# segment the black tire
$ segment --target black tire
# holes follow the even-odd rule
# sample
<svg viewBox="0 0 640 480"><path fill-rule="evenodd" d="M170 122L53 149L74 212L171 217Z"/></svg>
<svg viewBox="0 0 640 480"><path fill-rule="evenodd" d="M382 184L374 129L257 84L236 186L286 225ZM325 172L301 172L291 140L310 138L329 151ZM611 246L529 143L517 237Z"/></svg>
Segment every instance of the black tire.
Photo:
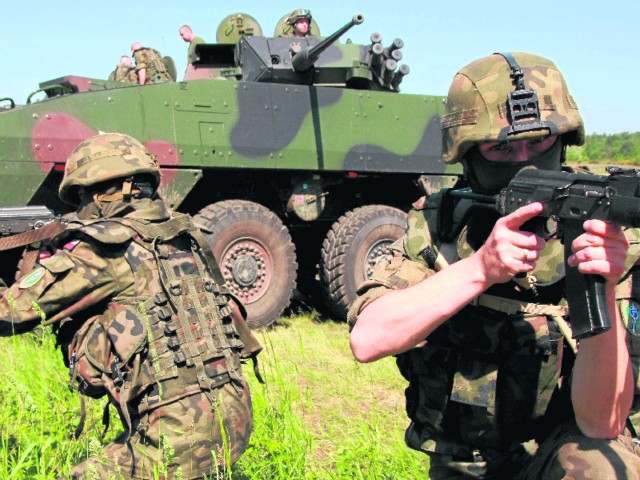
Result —
<svg viewBox="0 0 640 480"><path fill-rule="evenodd" d="M407 220L405 212L392 207L381 205L370 205L354 209L341 217L333 224L323 243L321 257L320 273L323 293L327 305L339 319L346 319L348 307L355 298L356 291L360 284L370 276L373 269L381 257L388 252L388 247L404 234Z"/></svg>
<svg viewBox="0 0 640 480"><path fill-rule="evenodd" d="M248 314L247 322L252 329L267 327L275 322L289 304L296 285L296 272L297 268L295 248L288 230L277 216L264 206L249 201L239 200L228 200L209 205L204 208L194 217L194 221L213 233L205 234L229 287L244 303Z"/></svg>

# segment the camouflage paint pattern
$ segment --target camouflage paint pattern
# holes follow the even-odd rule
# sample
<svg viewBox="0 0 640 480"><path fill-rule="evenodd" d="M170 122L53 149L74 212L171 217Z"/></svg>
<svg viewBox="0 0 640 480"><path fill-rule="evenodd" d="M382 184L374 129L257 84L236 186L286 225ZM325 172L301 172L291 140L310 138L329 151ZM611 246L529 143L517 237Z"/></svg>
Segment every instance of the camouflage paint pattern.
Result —
<svg viewBox="0 0 640 480"><path fill-rule="evenodd" d="M171 182L175 168L188 168L262 171L266 169L314 173L345 172L410 174L413 180L417 174L460 174L460 168L446 166L440 159L441 143L439 123L444 103L443 96L400 94L381 87L357 90L343 86L348 77L372 84L368 45L332 44L319 58L313 73L295 72L291 66L291 38L243 37L238 45L210 45L240 50L244 65L239 74L226 76L214 82L202 80L151 85L147 88L73 76L64 77L41 84L51 95L50 99L0 113L0 164L11 185L0 193L0 206L28 203L53 169L64 164L73 147L91 135L115 131L129 134L148 147L166 172L163 187ZM301 48L318 44L319 38L304 39ZM64 86L66 94L58 96L57 84ZM209 63L197 67L205 70L213 68ZM310 86L317 83L344 87ZM271 55L280 58L279 63L272 63ZM226 70L237 67L231 62ZM271 52L266 59L263 52Z"/></svg>
<svg viewBox="0 0 640 480"><path fill-rule="evenodd" d="M453 79L448 96L446 111L442 118L443 145L443 160L448 163L454 163L460 161L471 146L484 142L496 142L502 129L510 126L507 110L507 95L516 89L509 75L510 67L506 60L498 53L476 61L461 69ZM523 72L525 88L535 90L538 97L541 120L554 122L560 135L572 133L565 138L565 144L583 145L584 141L584 125L576 104L568 90L564 78L554 63L542 57L525 53L512 53ZM541 137L549 134L548 129L518 133L509 137L509 141Z"/></svg>
<svg viewBox="0 0 640 480"><path fill-rule="evenodd" d="M251 36L235 37L240 28L254 28L247 16L233 15L223 22L230 36L220 43L198 45L200 59L191 65L186 81L141 86L71 75L40 83L41 93L46 99L0 112L0 169L6 182L0 193L0 206L28 204L43 205L60 214L69 209L56 197L66 159L77 144L100 132L122 132L139 140L155 156L162 171L160 193L172 209L205 216L214 202L246 200L265 206L281 219L296 245L296 258L319 256L320 249L303 239L309 225L316 231L313 238L322 238L345 213L364 205L381 204L405 210L420 193L417 181L421 176L430 176L434 185L454 183L463 169L441 162L440 116L444 110L444 96L399 93L399 84L388 82L394 72L373 63L371 46L337 41L321 53L312 69L295 71L292 58L323 41L320 37L295 38ZM318 188L324 202L322 211L310 218L302 218L286 208L289 198L312 181ZM259 289L255 280L248 288L259 293L249 307L269 318L274 306L260 307L260 303L277 303L268 296L278 288L292 293L290 286ZM294 270L291 259L282 255L270 264L286 263L288 270Z"/></svg>

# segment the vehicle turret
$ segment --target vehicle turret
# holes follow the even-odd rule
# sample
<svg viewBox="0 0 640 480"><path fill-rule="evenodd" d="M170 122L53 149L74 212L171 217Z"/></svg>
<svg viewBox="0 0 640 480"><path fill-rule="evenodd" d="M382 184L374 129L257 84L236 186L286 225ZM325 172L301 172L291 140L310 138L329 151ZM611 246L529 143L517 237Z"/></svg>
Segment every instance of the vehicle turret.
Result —
<svg viewBox="0 0 640 480"><path fill-rule="evenodd" d="M241 36L237 44L201 44L196 46L196 59L184 80L200 78L220 78L250 82L260 82L309 85L314 84L344 86L348 88L377 90L398 91L401 80L409 71L408 65L397 66L403 56L400 50L405 43L397 37L388 48L382 44L382 34L373 33L370 45L359 45L351 42L339 43L339 38L352 27L363 23L365 17L357 12L348 23L327 37L314 36L298 37L287 36L267 37L248 35Z"/></svg>
<svg viewBox="0 0 640 480"><path fill-rule="evenodd" d="M345 25L329 36L324 39L316 45L310 46L297 53L294 52L292 63L294 70L298 72L303 72L307 71L312 67L318 59L321 53L325 51L328 47L334 43L345 33L351 28L356 25L362 24L364 18L362 14L355 14L350 22Z"/></svg>

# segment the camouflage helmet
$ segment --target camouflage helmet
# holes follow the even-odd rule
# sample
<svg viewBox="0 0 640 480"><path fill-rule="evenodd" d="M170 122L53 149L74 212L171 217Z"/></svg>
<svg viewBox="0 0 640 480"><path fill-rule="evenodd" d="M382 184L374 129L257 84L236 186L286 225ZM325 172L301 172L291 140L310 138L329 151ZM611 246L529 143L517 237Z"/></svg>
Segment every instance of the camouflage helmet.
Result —
<svg viewBox="0 0 640 480"><path fill-rule="evenodd" d="M311 24L312 16L310 10L306 9L296 9L291 13L287 19L286 23L290 25L295 25L295 23L302 19L307 19Z"/></svg>
<svg viewBox="0 0 640 480"><path fill-rule="evenodd" d="M443 161L447 163L458 163L472 146L485 142L500 142L539 138L549 135L562 135L565 145L582 145L585 139L584 124L575 102L569 93L564 78L554 63L542 57L526 53L506 53L490 55L475 61L460 70L453 79L448 95L445 112L441 120L443 139Z"/></svg>
<svg viewBox="0 0 640 480"><path fill-rule="evenodd" d="M131 136L119 133L108 133L89 137L78 145L71 153L67 159L64 176L59 189L59 196L65 202L76 206L80 204L80 199L78 189L118 178L144 174L148 174L154 181L154 190L158 187L161 175L159 166L154 156L138 141Z"/></svg>

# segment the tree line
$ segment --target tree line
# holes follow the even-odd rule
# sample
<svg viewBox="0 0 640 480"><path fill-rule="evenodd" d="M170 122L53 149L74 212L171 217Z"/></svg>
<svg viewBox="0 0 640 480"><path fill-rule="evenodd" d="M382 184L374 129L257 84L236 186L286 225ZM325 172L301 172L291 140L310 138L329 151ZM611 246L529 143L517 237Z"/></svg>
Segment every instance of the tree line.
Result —
<svg viewBox="0 0 640 480"><path fill-rule="evenodd" d="M624 132L612 134L602 134L594 133L586 136L586 140L584 145L579 147L569 147L567 150L567 161L581 163L600 163L607 162L634 165L640 165L640 132Z"/></svg>

